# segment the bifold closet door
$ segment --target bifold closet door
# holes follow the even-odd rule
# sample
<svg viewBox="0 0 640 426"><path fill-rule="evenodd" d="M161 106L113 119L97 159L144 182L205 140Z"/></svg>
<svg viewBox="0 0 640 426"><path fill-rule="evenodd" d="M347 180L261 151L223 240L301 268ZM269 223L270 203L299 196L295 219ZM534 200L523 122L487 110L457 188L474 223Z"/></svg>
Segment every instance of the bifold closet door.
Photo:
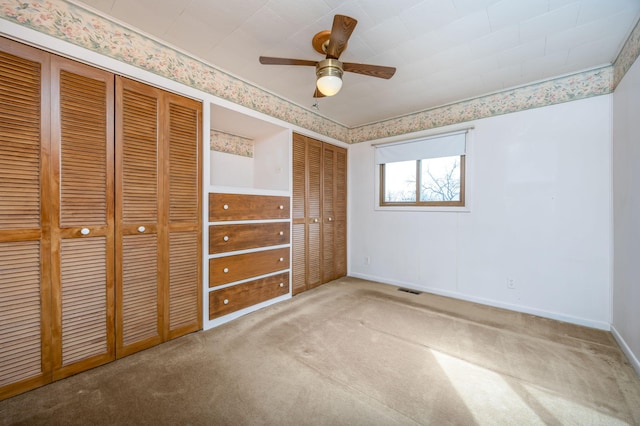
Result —
<svg viewBox="0 0 640 426"><path fill-rule="evenodd" d="M323 227L322 231L323 241L322 265L323 283L325 283L346 275L346 160L347 154L346 149L324 143L323 152L323 200L322 204L323 216Z"/></svg>
<svg viewBox="0 0 640 426"><path fill-rule="evenodd" d="M113 360L115 356L114 343L114 185L113 142L114 75L110 73L52 55L52 76L51 83L52 110L51 155L52 181L51 238L52 252L53 366L54 380Z"/></svg>
<svg viewBox="0 0 640 426"><path fill-rule="evenodd" d="M50 77L49 54L0 38L0 400L44 384L51 381L51 330L50 263L40 261L51 256L48 210L49 164L49 83Z"/></svg>
<svg viewBox="0 0 640 426"><path fill-rule="evenodd" d="M167 233L167 244L163 259L165 265L165 287L164 324L163 331L165 340L174 338L202 328L202 277L201 258L202 260L201 203L201 194L202 168L200 162L202 115L202 106L198 101L165 92L165 106L166 114L164 136L164 191L166 202L165 228Z"/></svg>
<svg viewBox="0 0 640 426"><path fill-rule="evenodd" d="M116 117L116 166L118 171L116 177L116 221L118 225L116 240L116 259L117 263L116 278L116 325L117 329L116 350L118 358L160 343L162 338L163 293L161 267L163 261L160 251L163 240L161 225L162 206L160 201L162 185L160 147L161 117L161 102L158 89L117 76L116 83L117 112Z"/></svg>
<svg viewBox="0 0 640 426"><path fill-rule="evenodd" d="M292 269L293 295L322 284L322 164L323 146L322 142L294 133L293 144L293 223L292 246L293 256Z"/></svg>
<svg viewBox="0 0 640 426"><path fill-rule="evenodd" d="M201 144L201 106L198 102L117 76L116 83L116 169L116 219L118 226L116 237L116 320L117 328L116 349L118 358L178 336L201 328L201 169L199 151Z"/></svg>

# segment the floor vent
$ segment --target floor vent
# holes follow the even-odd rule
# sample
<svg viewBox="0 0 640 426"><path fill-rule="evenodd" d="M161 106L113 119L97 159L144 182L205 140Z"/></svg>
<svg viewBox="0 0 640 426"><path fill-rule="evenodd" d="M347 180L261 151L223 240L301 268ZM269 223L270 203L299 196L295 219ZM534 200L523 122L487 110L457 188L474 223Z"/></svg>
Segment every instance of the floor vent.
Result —
<svg viewBox="0 0 640 426"><path fill-rule="evenodd" d="M398 291L400 291L412 294L417 295L421 294L422 292L416 290L404 288L398 288Z"/></svg>

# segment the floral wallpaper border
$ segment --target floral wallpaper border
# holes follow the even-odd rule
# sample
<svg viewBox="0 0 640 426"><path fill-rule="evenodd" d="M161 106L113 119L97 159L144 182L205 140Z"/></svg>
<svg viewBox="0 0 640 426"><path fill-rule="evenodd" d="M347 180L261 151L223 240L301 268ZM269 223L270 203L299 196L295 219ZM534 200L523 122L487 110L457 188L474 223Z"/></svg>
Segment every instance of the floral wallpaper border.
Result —
<svg viewBox="0 0 640 426"><path fill-rule="evenodd" d="M242 156L252 158L254 157L254 143L252 139L212 129L210 132L210 149L215 151Z"/></svg>
<svg viewBox="0 0 640 426"><path fill-rule="evenodd" d="M635 61L640 55L640 20L639 20L622 48L620 53L614 62L613 66L614 68L614 75L613 90L618 85L626 73L631 67Z"/></svg>
<svg viewBox="0 0 640 426"><path fill-rule="evenodd" d="M452 124L611 93L640 54L640 23L635 27L614 64L604 67L476 98L362 126L349 128L228 74L212 66L173 49L157 41L73 3L68 0L0 0L0 18L74 44L109 57L282 120L291 124L349 143L355 143L419 131Z"/></svg>

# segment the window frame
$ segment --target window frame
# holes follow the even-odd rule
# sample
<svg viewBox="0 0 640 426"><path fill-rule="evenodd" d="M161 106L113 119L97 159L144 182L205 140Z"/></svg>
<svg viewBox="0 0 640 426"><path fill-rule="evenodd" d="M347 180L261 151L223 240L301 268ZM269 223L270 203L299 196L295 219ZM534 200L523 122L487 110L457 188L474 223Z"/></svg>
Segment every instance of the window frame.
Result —
<svg viewBox="0 0 640 426"><path fill-rule="evenodd" d="M413 160L416 164L416 201L412 202L394 202L385 200L385 164L379 164L379 193L378 206L383 207L396 206L400 207L404 206L445 207L466 207L465 203L466 199L465 195L466 181L466 154L458 156L461 164L459 164L460 172L460 201L420 201L422 170L422 163L423 159ZM435 157L438 158L445 158L443 157Z"/></svg>
<svg viewBox="0 0 640 426"><path fill-rule="evenodd" d="M471 177L473 175L475 130L475 125L466 126L453 126L445 131L429 131L422 133L411 139L391 138L375 143L371 142L374 177L373 181L374 189L372 196L373 211L434 212L449 212L468 213L472 211L473 191L474 183ZM465 140L463 149L460 153L460 175L461 179L460 186L460 201L414 202L384 202L384 164L378 157L377 150L385 147L449 137L464 134ZM429 158L436 158L452 156L457 156L454 151L449 155L434 156ZM421 159L417 159L416 173L420 172L418 165ZM413 161L413 159L403 160L399 158L397 161ZM447 154L446 147L441 154ZM395 161L386 161L391 164Z"/></svg>

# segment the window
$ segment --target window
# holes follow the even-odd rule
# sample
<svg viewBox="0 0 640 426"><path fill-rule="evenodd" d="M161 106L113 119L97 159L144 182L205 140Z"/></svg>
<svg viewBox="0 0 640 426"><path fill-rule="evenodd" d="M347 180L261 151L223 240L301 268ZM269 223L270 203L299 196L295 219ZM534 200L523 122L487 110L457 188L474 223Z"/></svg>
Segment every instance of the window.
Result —
<svg viewBox="0 0 640 426"><path fill-rule="evenodd" d="M424 139L376 146L375 158L380 168L380 206L465 206L465 169L466 147L466 131Z"/></svg>

